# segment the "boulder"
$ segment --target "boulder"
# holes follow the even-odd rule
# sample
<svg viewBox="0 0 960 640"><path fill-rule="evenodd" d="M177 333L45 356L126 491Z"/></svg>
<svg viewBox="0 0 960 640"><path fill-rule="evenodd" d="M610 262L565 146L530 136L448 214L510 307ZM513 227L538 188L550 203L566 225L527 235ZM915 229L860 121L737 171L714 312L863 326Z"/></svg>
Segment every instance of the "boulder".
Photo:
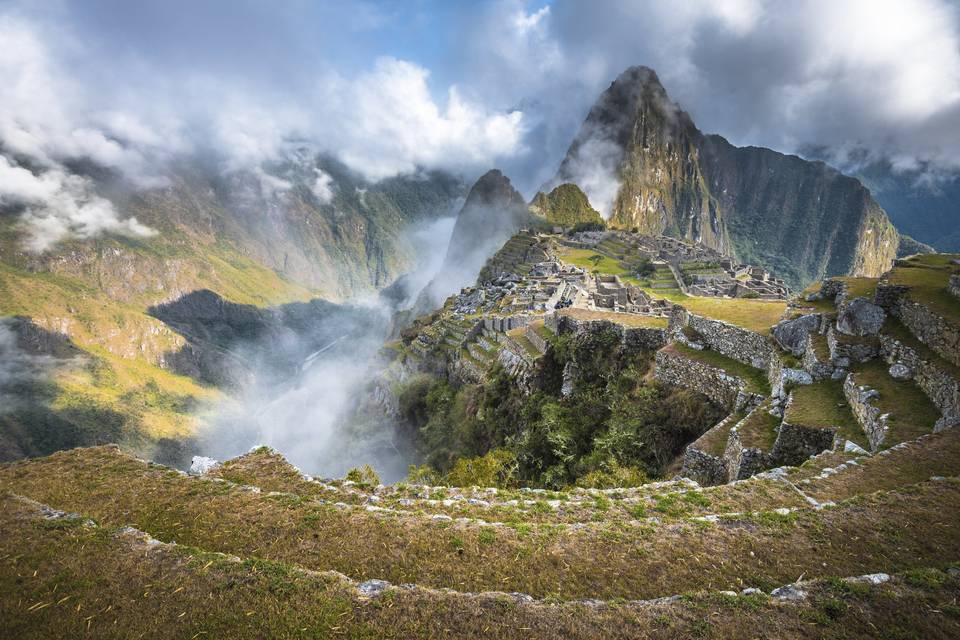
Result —
<svg viewBox="0 0 960 640"><path fill-rule="evenodd" d="M194 456L192 459L190 469L190 474L200 475L204 475L220 465L219 461L205 456Z"/></svg>
<svg viewBox="0 0 960 640"><path fill-rule="evenodd" d="M816 314L808 314L789 320L783 321L774 326L772 330L773 337L781 347L798 357L803 356L809 339L810 332L817 330L820 324L820 316Z"/></svg>
<svg viewBox="0 0 960 640"><path fill-rule="evenodd" d="M848 335L859 336L874 335L878 333L886 318L886 313L883 308L874 304L865 298L859 297L852 300L844 306L837 319L836 327L838 331Z"/></svg>
<svg viewBox="0 0 960 640"><path fill-rule="evenodd" d="M391 583L383 580L371 579L359 584L357 588L362 596L371 597L376 597L391 586Z"/></svg>
<svg viewBox="0 0 960 640"><path fill-rule="evenodd" d="M897 362L890 366L889 371L889 375L894 378L900 380L910 380L913 376L913 372L907 365Z"/></svg>

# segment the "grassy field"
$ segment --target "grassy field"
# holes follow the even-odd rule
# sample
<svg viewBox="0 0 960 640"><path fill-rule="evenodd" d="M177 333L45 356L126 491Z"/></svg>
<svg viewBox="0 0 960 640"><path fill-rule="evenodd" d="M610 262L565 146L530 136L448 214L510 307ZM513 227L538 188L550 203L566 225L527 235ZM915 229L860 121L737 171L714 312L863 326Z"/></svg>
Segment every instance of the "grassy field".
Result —
<svg viewBox="0 0 960 640"><path fill-rule="evenodd" d="M662 298L679 304L692 313L719 320L765 335L769 334L772 326L778 323L788 308L786 302L736 298L714 298L687 296L681 292L669 293L652 289L645 289L653 297Z"/></svg>
<svg viewBox="0 0 960 640"><path fill-rule="evenodd" d="M884 413L890 413L889 424L890 430L883 444L884 448L931 432L935 422L941 417L940 413L918 386L912 380L896 380L888 374L888 366L883 362L875 360L859 366L855 370L857 384L865 384L879 392L879 396L873 399L872 403Z"/></svg>
<svg viewBox="0 0 960 640"><path fill-rule="evenodd" d="M862 297L873 300L879 280L878 278L856 277L845 277L833 278L839 281L843 282L846 286L847 299L852 299L858 297Z"/></svg>
<svg viewBox="0 0 960 640"><path fill-rule="evenodd" d="M559 258L564 262L584 269L588 272L596 271L602 274L619 276L623 282L636 285L640 282L631 274L629 270L622 267L617 260L607 255L602 251L597 251L590 249L579 249L567 247L560 247L557 253ZM595 255L603 258L595 263L589 259Z"/></svg>
<svg viewBox="0 0 960 640"><path fill-rule="evenodd" d="M957 259L960 255L956 254L931 254L915 256L909 260L910 267L902 266L895 267L889 274L890 283L909 287L908 297L924 305L950 322L956 324L960 324L960 300L947 292L947 285L951 274L960 273L960 266L952 264L952 260Z"/></svg>
<svg viewBox="0 0 960 640"><path fill-rule="evenodd" d="M808 385L799 385L792 390L792 401L784 416L784 420L791 424L820 428L837 428L839 436L857 443L860 447L869 448L866 437L851 411L844 395L841 380L824 380Z"/></svg>
<svg viewBox="0 0 960 640"><path fill-rule="evenodd" d="M780 423L780 419L770 414L768 404L765 404L752 412L738 428L738 432L743 446L756 448L769 453L772 448L777 436L777 428Z"/></svg>

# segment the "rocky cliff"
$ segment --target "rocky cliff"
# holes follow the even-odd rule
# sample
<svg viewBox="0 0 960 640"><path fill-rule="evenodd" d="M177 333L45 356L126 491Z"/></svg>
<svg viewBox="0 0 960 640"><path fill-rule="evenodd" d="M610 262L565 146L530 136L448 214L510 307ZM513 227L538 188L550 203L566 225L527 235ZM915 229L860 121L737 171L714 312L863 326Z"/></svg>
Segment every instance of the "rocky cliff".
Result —
<svg viewBox="0 0 960 640"><path fill-rule="evenodd" d="M798 286L827 275L850 274L876 276L888 269L898 249L899 234L863 185L820 162L811 162L762 148L733 146L720 136L701 134L687 113L670 100L654 71L644 67L632 67L619 76L593 106L561 165L554 182L574 182L582 186L596 206L607 211L611 225L696 240L747 261L765 266Z"/></svg>

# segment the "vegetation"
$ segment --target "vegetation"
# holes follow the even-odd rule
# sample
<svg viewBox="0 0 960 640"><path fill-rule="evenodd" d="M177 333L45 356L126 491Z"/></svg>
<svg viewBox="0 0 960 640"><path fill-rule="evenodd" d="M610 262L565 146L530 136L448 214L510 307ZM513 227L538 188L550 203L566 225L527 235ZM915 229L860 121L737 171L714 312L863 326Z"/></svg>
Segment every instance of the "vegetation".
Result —
<svg viewBox="0 0 960 640"><path fill-rule="evenodd" d="M808 385L798 385L791 392L792 401L784 415L784 420L791 424L821 428L835 428L840 436L867 449L868 444L864 433L852 413L843 391L843 380L824 380Z"/></svg>
<svg viewBox="0 0 960 640"><path fill-rule="evenodd" d="M889 413L889 433L885 441L886 447L930 432L941 414L913 380L898 380L889 375L886 364L881 361L872 361L857 367L854 371L857 384L870 386L880 394L870 401L880 409L882 413Z"/></svg>
<svg viewBox="0 0 960 640"><path fill-rule="evenodd" d="M947 286L951 274L960 273L960 266L953 263L960 255L956 254L921 254L907 260L904 266L897 266L889 274L889 283L909 287L908 297L924 305L951 323L960 324L960 300L948 293Z"/></svg>
<svg viewBox="0 0 960 640"><path fill-rule="evenodd" d="M570 228L585 224L603 227L603 220L599 213L591 206L585 194L577 185L570 183L565 183L556 187L548 194L539 191L531 204L531 210L536 214L543 217L549 222L556 225Z"/></svg>
<svg viewBox="0 0 960 640"><path fill-rule="evenodd" d="M467 385L455 390L446 380L421 377L411 380L400 393L401 414L416 428L427 463L447 484L478 483L478 478L495 479L494 486L528 485L560 488L580 482L589 485L609 484L616 477L657 477L689 441L693 440L721 417L719 411L691 392L664 388L647 378L652 354L623 357L617 335L608 331L556 338L542 362L542 388L527 396L503 369L495 369L485 385ZM563 371L568 362L576 362L578 372L575 392L565 397L560 394ZM425 470L417 469L420 478Z"/></svg>

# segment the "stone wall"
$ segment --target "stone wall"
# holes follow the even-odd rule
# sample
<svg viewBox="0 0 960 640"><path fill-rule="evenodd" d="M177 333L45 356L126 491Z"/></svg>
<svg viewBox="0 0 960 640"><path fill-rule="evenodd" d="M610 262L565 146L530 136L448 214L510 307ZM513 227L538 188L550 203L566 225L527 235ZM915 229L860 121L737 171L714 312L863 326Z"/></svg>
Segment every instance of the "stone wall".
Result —
<svg viewBox="0 0 960 640"><path fill-rule="evenodd" d="M775 466L774 459L770 452L766 452L754 447L747 447L743 445L738 429L749 417L748 415L730 430L725 450L723 456L727 463L728 481L742 480ZM764 405L754 409L754 411L764 411L768 408Z"/></svg>
<svg viewBox="0 0 960 640"><path fill-rule="evenodd" d="M668 341L667 329L648 327L628 327L624 325L606 320L581 320L566 315L552 314L545 317L545 325L559 335L570 333L574 334L608 330L615 332L620 338L622 346L628 351L651 351L659 349L666 345Z"/></svg>
<svg viewBox="0 0 960 640"><path fill-rule="evenodd" d="M835 327L831 325L827 333L827 341L832 362L836 367L847 368L853 363L866 362L876 357L879 353L879 340L874 336L848 336L837 331Z"/></svg>
<svg viewBox="0 0 960 640"><path fill-rule="evenodd" d="M528 325L524 333L527 339L542 353L546 352L549 346L548 342L535 330L530 326Z"/></svg>
<svg viewBox="0 0 960 640"><path fill-rule="evenodd" d="M705 486L710 486L723 484L729 481L728 460L722 455L716 455L706 450L708 441L719 440L726 442L731 426L731 422L735 420L737 414L730 414L686 448L683 465L679 475L692 479Z"/></svg>
<svg viewBox="0 0 960 640"><path fill-rule="evenodd" d="M924 306L903 296L892 311L910 331L913 335L940 355L954 364L960 366L960 326L954 325Z"/></svg>
<svg viewBox="0 0 960 640"><path fill-rule="evenodd" d="M882 413L870 400L877 395L876 391L864 385L858 385L855 374L851 373L846 377L843 387L844 394L854 415L867 437L872 450L876 451L884 441L889 428L888 421L889 415Z"/></svg>
<svg viewBox="0 0 960 640"><path fill-rule="evenodd" d="M747 383L740 378L731 375L723 370L669 351L661 350L656 353L655 377L665 384L690 389L703 394L713 401L731 411L740 410L747 410L763 402L763 396L746 391Z"/></svg>
<svg viewBox="0 0 960 640"><path fill-rule="evenodd" d="M531 320L530 316L524 315L512 315L508 316L485 316L482 320L484 327L488 330L503 332L528 325Z"/></svg>
<svg viewBox="0 0 960 640"><path fill-rule="evenodd" d="M689 478L704 486L711 486L723 484L728 481L727 459L709 454L689 445L685 452L684 462L680 474L683 477Z"/></svg>
<svg viewBox="0 0 960 640"><path fill-rule="evenodd" d="M948 287L948 292L955 297L960 298L960 275L955 274L950 276Z"/></svg>
<svg viewBox="0 0 960 640"><path fill-rule="evenodd" d="M699 316L691 313L677 305L670 315L669 326L670 332L675 334L681 332L684 327L689 327L698 333L706 345L725 356L760 369L766 369L774 352L773 344L767 337L757 333L728 323Z"/></svg>
<svg viewBox="0 0 960 640"><path fill-rule="evenodd" d="M920 356L916 350L889 336L881 334L881 355L888 364L900 363L905 365L911 370L914 381L946 418L960 417L960 382L940 365Z"/></svg>
<svg viewBox="0 0 960 640"><path fill-rule="evenodd" d="M821 428L789 423L785 421L781 423L777 439L772 450L771 454L777 465L787 465L794 466L799 465L812 456L834 447L836 436L836 430L828 428Z"/></svg>
<svg viewBox="0 0 960 640"><path fill-rule="evenodd" d="M881 281L877 286L874 298L874 302L885 309L889 313L895 314L895 309L906 292L907 288L900 285L894 285Z"/></svg>
<svg viewBox="0 0 960 640"><path fill-rule="evenodd" d="M822 380L830 378L836 369L830 360L823 361L818 357L813 340L809 340L807 344L802 360L804 370L808 372L814 380Z"/></svg>

